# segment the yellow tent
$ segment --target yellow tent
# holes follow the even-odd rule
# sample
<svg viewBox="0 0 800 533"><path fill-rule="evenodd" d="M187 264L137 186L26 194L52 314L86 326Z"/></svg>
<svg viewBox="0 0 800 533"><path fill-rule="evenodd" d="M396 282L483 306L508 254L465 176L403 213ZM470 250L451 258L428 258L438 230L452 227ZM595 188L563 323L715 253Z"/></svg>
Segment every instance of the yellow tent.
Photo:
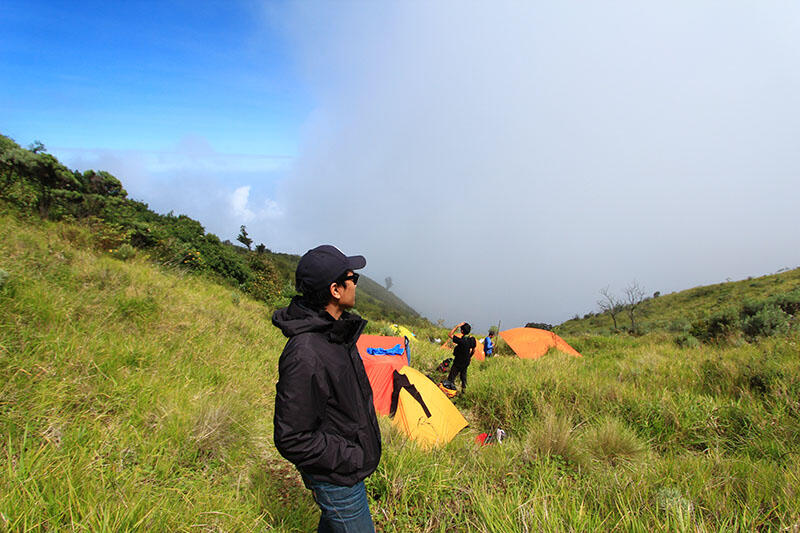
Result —
<svg viewBox="0 0 800 533"><path fill-rule="evenodd" d="M394 334L398 336L402 336L406 337L411 341L417 342L416 335L403 325L393 324L392 327Z"/></svg>
<svg viewBox="0 0 800 533"><path fill-rule="evenodd" d="M397 372L408 379L410 387L394 385L397 399L393 401L393 406L396 401L396 411L393 418L393 424L422 446L428 448L441 446L451 441L459 431L468 425L467 421L433 381L420 372L407 365ZM418 392L424 405L412 395L414 388Z"/></svg>

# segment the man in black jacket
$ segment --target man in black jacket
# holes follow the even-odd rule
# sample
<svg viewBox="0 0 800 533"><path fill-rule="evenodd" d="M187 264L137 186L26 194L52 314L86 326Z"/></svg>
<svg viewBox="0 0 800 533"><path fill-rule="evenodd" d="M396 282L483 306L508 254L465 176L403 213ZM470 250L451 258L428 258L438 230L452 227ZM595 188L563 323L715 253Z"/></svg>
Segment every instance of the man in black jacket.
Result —
<svg viewBox="0 0 800 533"><path fill-rule="evenodd" d="M467 369L469 365L477 343L474 337L470 336L471 327L467 322L463 322L453 327L448 336L455 345L453 353L453 362L449 373L444 385L451 389L455 389L454 379L458 374L461 380L462 392L466 392L467 382ZM455 332L459 327L462 334L462 337L455 336Z"/></svg>
<svg viewBox="0 0 800 533"><path fill-rule="evenodd" d="M364 256L347 257L334 246L323 245L309 251L301 258L296 271L296 288L303 295L294 298L288 307L274 312L273 323L289 338L280 358L274 421L274 442L280 454L295 465L322 512L318 532L373 532L374 528L369 509L363 480L377 468L381 452L381 438L373 403L371 388L355 343L366 325L365 320L346 311L355 305L356 286L359 275L353 272L367 265Z"/></svg>

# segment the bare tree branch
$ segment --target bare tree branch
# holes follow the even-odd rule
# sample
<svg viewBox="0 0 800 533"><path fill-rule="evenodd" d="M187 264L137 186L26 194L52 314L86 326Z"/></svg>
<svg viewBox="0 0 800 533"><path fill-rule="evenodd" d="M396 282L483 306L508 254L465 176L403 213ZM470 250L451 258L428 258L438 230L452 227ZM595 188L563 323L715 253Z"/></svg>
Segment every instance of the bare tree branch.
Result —
<svg viewBox="0 0 800 533"><path fill-rule="evenodd" d="M644 300L645 294L643 289L635 279L625 288L625 298L626 310L629 316L631 323L631 331L635 333L637 330L635 320L637 309Z"/></svg>
<svg viewBox="0 0 800 533"><path fill-rule="evenodd" d="M618 329L617 320L616 318L618 313L623 309L623 302L611 293L608 286L607 286L599 291L602 297L597 303L602 313L608 313L611 317L614 325L614 329Z"/></svg>

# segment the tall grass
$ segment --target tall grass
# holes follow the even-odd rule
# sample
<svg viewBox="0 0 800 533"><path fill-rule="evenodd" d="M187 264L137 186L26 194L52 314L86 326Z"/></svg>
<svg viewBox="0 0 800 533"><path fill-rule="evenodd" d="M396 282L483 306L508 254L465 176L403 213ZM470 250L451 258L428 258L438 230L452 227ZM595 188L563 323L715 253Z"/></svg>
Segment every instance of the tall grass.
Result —
<svg viewBox="0 0 800 533"><path fill-rule="evenodd" d="M164 267L154 268L143 255L121 258L89 251L84 227L0 217L0 268L8 274L0 289L0 529L15 531L312 531L319 513L294 469L276 454L271 438L277 360L285 341L270 323L270 309L246 297L232 298L230 289ZM469 392L454 399L471 424L444 448L426 452L381 419L385 450L378 471L366 481L371 508L379 531L796 531L800 526L800 380L797 336L782 335L739 346L678 348L667 334L635 338L592 336L568 338L585 356L578 359L555 352L535 362L502 356L471 364ZM437 380L436 366L447 353L421 342L414 349L414 365ZM478 446L475 435L499 427L509 434L502 445Z"/></svg>

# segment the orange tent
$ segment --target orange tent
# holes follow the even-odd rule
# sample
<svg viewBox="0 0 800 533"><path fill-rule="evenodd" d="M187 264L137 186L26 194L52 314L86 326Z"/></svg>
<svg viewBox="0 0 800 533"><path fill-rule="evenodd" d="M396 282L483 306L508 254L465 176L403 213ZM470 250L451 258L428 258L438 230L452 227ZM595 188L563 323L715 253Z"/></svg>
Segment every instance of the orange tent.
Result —
<svg viewBox="0 0 800 533"><path fill-rule="evenodd" d="M373 402L377 413L389 416L393 386L393 372L401 369L408 364L408 353L399 356L391 355L369 355L366 348L378 348L391 349L397 345L404 346L405 341L403 337L396 337L372 335L361 335L356 344L364 365L373 393Z"/></svg>
<svg viewBox="0 0 800 533"><path fill-rule="evenodd" d="M473 359L481 361L485 361L485 355L484 351L483 344L480 339L476 338L476 347L473 354ZM442 345L441 349L448 349L451 353L454 348L454 345L448 338Z"/></svg>
<svg viewBox="0 0 800 533"><path fill-rule="evenodd" d="M536 359L546 354L550 348L554 348L565 353L575 356L581 357L581 354L574 349L560 337L551 331L533 328L522 327L505 330L498 333L520 358Z"/></svg>

